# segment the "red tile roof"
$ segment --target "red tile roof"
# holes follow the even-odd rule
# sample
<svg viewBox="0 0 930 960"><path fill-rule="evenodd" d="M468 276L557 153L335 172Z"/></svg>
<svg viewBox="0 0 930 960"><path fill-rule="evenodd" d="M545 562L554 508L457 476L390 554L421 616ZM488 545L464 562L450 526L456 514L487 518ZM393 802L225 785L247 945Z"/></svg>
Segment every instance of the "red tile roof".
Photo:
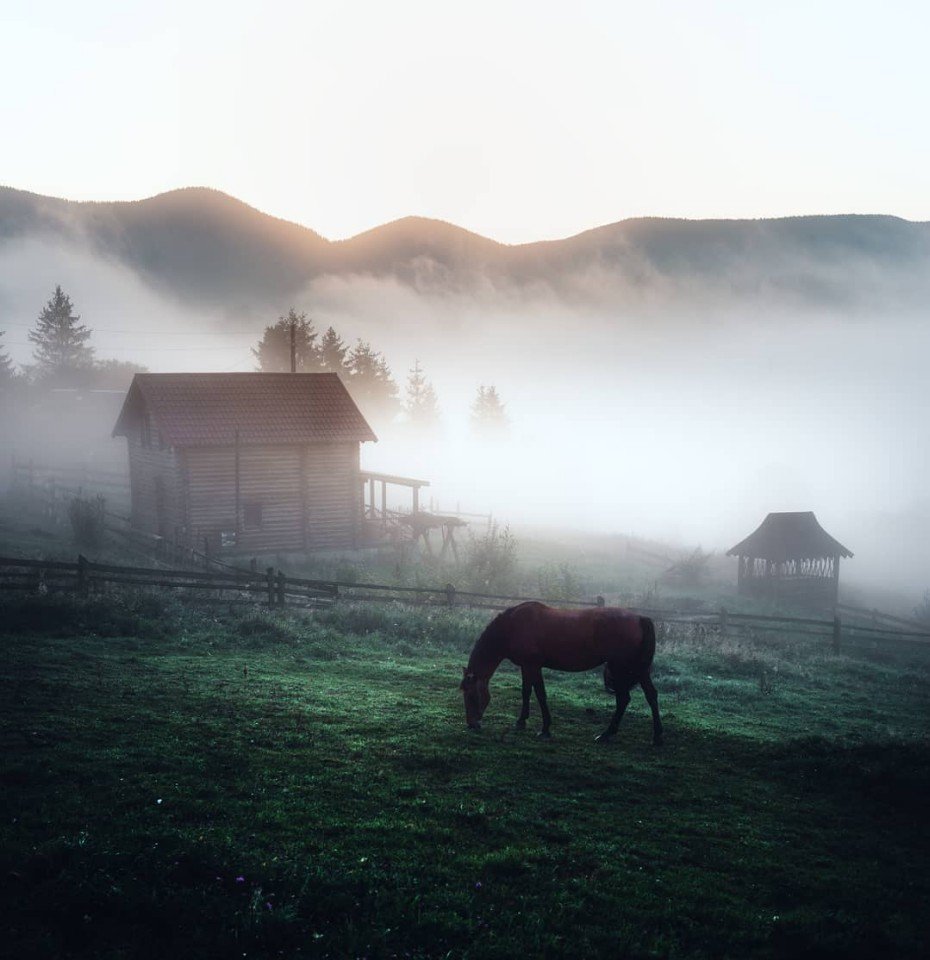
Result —
<svg viewBox="0 0 930 960"><path fill-rule="evenodd" d="M820 525L813 512L785 512L768 514L762 524L748 537L726 552L728 556L740 555L777 562L799 559L818 559L831 556L852 557L853 553L826 532Z"/></svg>
<svg viewBox="0 0 930 960"><path fill-rule="evenodd" d="M205 374L136 374L113 432L113 436L126 436L128 429L137 422L144 408L148 409L155 425L168 443L175 446L213 446L234 444L237 428L240 444L297 444L325 441L364 441L377 439L336 373L210 373Z"/></svg>

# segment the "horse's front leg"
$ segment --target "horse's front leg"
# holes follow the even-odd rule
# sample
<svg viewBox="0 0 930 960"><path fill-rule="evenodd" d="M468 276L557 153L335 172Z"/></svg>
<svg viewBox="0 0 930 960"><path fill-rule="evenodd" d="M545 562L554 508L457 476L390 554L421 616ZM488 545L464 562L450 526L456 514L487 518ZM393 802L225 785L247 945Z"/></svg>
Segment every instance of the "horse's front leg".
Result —
<svg viewBox="0 0 930 960"><path fill-rule="evenodd" d="M530 697L533 685L531 676L526 668L521 668L522 682L522 705L520 714L515 723L515 729L520 730L525 730L530 710Z"/></svg>

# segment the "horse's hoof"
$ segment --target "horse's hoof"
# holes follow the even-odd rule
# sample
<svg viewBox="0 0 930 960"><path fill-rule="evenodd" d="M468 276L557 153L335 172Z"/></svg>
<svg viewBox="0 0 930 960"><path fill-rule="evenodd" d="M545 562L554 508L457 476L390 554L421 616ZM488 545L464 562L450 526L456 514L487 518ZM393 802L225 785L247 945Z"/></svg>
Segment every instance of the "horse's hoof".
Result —
<svg viewBox="0 0 930 960"><path fill-rule="evenodd" d="M537 735L538 738L544 740L551 740L553 735L547 730L541 730Z"/></svg>

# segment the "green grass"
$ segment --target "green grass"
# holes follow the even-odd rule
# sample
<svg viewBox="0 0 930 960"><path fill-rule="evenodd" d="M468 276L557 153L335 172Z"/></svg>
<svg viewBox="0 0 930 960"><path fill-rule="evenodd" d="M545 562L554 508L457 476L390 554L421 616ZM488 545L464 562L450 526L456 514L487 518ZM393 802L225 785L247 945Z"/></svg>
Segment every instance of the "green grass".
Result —
<svg viewBox="0 0 930 960"><path fill-rule="evenodd" d="M614 745L593 743L611 708L597 675L547 675L555 738L550 744L511 730L519 700L517 672L501 668L481 735L466 732L457 683L485 615L359 604L303 616L209 612L132 595L114 599L5 598L0 609L5 655L0 669L3 944L9 956L140 957L902 957L922 955L928 899L928 659L919 647L877 652L868 646L835 658L808 638L768 635L759 640L667 634L660 642L656 673L668 742L653 749L648 709L637 693Z"/></svg>

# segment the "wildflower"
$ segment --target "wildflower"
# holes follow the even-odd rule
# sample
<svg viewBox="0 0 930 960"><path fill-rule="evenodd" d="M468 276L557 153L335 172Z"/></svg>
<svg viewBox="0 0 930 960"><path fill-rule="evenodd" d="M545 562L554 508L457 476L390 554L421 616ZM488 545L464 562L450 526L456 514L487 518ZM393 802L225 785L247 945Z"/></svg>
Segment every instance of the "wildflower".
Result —
<svg viewBox="0 0 930 960"><path fill-rule="evenodd" d="M481 882L479 881L475 883L475 890L477 891L481 890L482 886Z"/></svg>
<svg viewBox="0 0 930 960"><path fill-rule="evenodd" d="M245 881L245 877L240 875L235 878L235 882L238 884L244 883Z"/></svg>

